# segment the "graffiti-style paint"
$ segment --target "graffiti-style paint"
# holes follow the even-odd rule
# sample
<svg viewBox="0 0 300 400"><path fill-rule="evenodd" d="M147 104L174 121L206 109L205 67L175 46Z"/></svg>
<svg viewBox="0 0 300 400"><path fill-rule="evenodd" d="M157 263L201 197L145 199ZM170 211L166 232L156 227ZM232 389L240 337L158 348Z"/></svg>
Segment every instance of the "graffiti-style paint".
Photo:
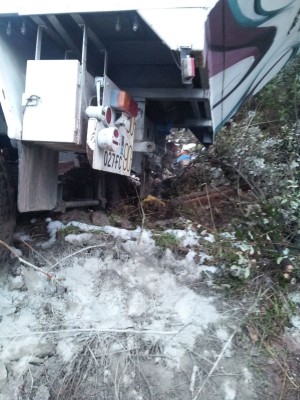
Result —
<svg viewBox="0 0 300 400"><path fill-rule="evenodd" d="M234 114L244 101L257 92L278 73L285 64L299 52L300 46L300 5L298 0L275 0L271 1L261 0L220 0L209 15L206 24L206 47L211 99L211 108L213 125L215 133Z"/></svg>

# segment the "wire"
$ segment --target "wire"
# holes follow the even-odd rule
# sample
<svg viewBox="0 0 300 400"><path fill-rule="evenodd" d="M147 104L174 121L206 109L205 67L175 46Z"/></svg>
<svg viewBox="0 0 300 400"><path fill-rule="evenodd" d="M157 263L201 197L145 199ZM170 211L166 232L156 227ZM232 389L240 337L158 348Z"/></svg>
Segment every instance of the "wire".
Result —
<svg viewBox="0 0 300 400"><path fill-rule="evenodd" d="M179 70L181 70L181 66L175 55L173 51L171 49L171 54L174 61Z"/></svg>
<svg viewBox="0 0 300 400"><path fill-rule="evenodd" d="M26 109L31 101L36 101L36 103L41 99L40 96L35 95L31 95L30 97L26 99L26 103L24 107L22 115L23 115L23 118L26 110Z"/></svg>

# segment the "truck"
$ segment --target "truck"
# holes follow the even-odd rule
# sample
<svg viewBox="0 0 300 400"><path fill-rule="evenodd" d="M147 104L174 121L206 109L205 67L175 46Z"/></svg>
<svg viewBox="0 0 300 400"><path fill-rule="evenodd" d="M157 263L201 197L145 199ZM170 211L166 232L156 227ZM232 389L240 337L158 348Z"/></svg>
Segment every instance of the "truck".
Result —
<svg viewBox="0 0 300 400"><path fill-rule="evenodd" d="M137 0L98 2L91 0L80 2L66 0L47 2L11 0L0 5L0 147L1 151L0 172L0 240L9 242L14 226L15 202L20 213L47 210L65 211L69 207L106 205L107 199L117 196L122 182L133 174L139 177L142 197L150 171L159 170L165 150L166 135L174 128L190 130L205 147L212 144L216 133L236 112L246 100L255 94L283 68L285 64L299 53L300 41L300 8L298 0L166 0L148 2ZM71 174L75 189L70 195L66 176ZM13 193L11 181L15 181L16 194Z"/></svg>

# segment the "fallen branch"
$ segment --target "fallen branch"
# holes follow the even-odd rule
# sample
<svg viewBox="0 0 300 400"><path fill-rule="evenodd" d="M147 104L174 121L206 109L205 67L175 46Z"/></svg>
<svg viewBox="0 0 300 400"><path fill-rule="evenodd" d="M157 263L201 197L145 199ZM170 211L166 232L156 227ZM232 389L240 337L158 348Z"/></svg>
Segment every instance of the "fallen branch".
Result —
<svg viewBox="0 0 300 400"><path fill-rule="evenodd" d="M203 389L213 373L217 367L218 367L219 363L223 357L224 354L231 343L233 339L239 328L237 328L231 335L226 343L223 348L217 359L206 378L201 386L198 390L195 396L192 400L197 400Z"/></svg>
<svg viewBox="0 0 300 400"><path fill-rule="evenodd" d="M105 244L101 244L97 245L94 245L86 247L82 249L76 251L64 257L51 266L51 269L55 268L58 265L63 261L64 261L74 256L79 253L86 251L90 249L102 247L104 247L107 245Z"/></svg>
<svg viewBox="0 0 300 400"><path fill-rule="evenodd" d="M193 367L192 376L191 374L190 388L189 388L193 396L194 393L196 377L199 371L199 367L194 365Z"/></svg>
<svg viewBox="0 0 300 400"><path fill-rule="evenodd" d="M63 329L59 330L41 331L35 331L17 334L18 335L8 335L0 336L0 339L16 339L21 337L32 336L52 334L67 333L89 333L93 332L100 333L120 333L141 334L170 335L174 335L178 333L177 331L158 331L146 330L124 329L117 329L111 328L113 329L83 328L75 328L73 329Z"/></svg>
<svg viewBox="0 0 300 400"><path fill-rule="evenodd" d="M51 280L53 280L60 284L56 278L54 274L51 274L45 271L31 263L25 260L21 257L20 258L19 254L4 242L1 240L0 239L0 244L2 245L10 251L18 261L25 265L26 265L41 273L45 275Z"/></svg>
<svg viewBox="0 0 300 400"><path fill-rule="evenodd" d="M30 250L36 254L41 258L50 266L52 265L50 261L47 259L41 254L37 251L25 241L21 240L20 240L22 244L23 244L29 248Z"/></svg>

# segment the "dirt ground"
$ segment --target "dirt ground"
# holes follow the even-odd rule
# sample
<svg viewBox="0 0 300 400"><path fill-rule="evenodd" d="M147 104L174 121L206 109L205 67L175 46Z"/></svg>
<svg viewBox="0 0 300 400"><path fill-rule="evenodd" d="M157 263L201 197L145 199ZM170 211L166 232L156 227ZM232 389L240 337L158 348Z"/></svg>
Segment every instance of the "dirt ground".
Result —
<svg viewBox="0 0 300 400"><path fill-rule="evenodd" d="M155 232L137 227L130 229L111 227L103 214L98 225L92 225L86 213L65 213L62 219L57 215L45 215L20 221L15 232L15 248L21 258L21 262L12 258L2 267L0 279L1 316L0 321L0 400L24 399L43 400L57 399L146 400L191 400L247 400L262 399L295 400L300 398L299 379L300 355L300 307L299 284L295 284L291 296L296 309L283 337L268 345L259 340L247 322L249 316L260 312L259 288L232 296L220 282L223 267L217 264L206 254L204 243L213 239L211 235L199 231L186 221L184 229L163 228L176 237L185 253L158 246L154 239Z"/></svg>

